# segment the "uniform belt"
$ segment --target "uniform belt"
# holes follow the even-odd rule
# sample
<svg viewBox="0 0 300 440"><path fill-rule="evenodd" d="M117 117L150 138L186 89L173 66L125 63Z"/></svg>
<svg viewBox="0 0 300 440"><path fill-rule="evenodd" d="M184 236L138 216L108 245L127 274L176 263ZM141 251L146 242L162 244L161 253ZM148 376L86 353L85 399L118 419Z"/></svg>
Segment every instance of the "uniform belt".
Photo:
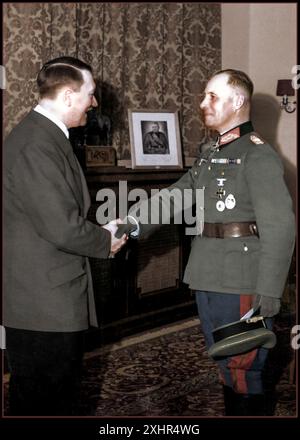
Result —
<svg viewBox="0 0 300 440"><path fill-rule="evenodd" d="M236 222L224 224L220 223L206 223L205 221L203 230L202 235L203 236L211 238L235 238L254 235L259 236L257 228L256 222Z"/></svg>

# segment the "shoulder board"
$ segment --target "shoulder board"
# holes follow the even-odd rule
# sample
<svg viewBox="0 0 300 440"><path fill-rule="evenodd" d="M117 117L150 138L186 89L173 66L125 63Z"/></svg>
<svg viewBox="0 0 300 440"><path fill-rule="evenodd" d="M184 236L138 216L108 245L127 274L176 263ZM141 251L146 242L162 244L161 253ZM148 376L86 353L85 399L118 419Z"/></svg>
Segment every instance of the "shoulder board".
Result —
<svg viewBox="0 0 300 440"><path fill-rule="evenodd" d="M250 139L253 143L257 145L261 144L265 144L265 142L258 134L254 133L250 135Z"/></svg>

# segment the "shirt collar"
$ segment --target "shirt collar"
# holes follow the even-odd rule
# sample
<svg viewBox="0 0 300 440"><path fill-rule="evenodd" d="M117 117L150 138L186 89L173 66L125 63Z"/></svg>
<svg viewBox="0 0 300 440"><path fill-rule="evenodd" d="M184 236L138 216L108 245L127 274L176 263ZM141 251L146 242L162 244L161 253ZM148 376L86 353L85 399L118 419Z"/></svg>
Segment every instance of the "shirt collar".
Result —
<svg viewBox="0 0 300 440"><path fill-rule="evenodd" d="M69 132L65 124L54 115L50 112L44 108L39 104L33 110L41 114L50 120L54 123L64 132L65 136L69 139Z"/></svg>

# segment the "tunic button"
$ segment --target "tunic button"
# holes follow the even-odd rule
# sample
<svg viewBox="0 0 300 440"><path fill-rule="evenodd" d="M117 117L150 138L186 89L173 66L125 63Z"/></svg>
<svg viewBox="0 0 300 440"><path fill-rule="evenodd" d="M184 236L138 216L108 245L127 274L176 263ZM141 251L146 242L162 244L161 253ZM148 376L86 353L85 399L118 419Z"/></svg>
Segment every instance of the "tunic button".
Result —
<svg viewBox="0 0 300 440"><path fill-rule="evenodd" d="M197 175L197 171L195 171L195 175Z"/></svg>
<svg viewBox="0 0 300 440"><path fill-rule="evenodd" d="M221 175L224 176L225 174L224 170L223 172L222 170Z"/></svg>
<svg viewBox="0 0 300 440"><path fill-rule="evenodd" d="M211 166L208 166L208 170L211 170Z"/></svg>
<svg viewBox="0 0 300 440"><path fill-rule="evenodd" d="M248 250L247 244L246 246L244 243L244 251L247 252Z"/></svg>

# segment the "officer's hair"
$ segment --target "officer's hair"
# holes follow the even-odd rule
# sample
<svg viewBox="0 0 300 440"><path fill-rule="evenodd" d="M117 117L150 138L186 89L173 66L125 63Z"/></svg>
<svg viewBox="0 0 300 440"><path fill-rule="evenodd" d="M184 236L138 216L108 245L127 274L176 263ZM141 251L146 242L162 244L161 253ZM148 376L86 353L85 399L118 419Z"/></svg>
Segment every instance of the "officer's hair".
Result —
<svg viewBox="0 0 300 440"><path fill-rule="evenodd" d="M228 80L227 84L234 86L240 87L244 90L245 90L249 99L252 97L253 92L254 88L253 83L247 74L242 71L233 69L223 69L225 70L220 70L216 72L213 76L213 77L217 75L222 74L224 73L228 75Z"/></svg>
<svg viewBox="0 0 300 440"><path fill-rule="evenodd" d="M41 98L48 98L52 99L56 97L56 95L60 88L66 85L70 86L75 91L79 90L84 81L82 71L85 70L92 73L92 68L84 62L76 58L67 56L62 56L49 61L45 63L39 72L37 78L38 91Z"/></svg>

